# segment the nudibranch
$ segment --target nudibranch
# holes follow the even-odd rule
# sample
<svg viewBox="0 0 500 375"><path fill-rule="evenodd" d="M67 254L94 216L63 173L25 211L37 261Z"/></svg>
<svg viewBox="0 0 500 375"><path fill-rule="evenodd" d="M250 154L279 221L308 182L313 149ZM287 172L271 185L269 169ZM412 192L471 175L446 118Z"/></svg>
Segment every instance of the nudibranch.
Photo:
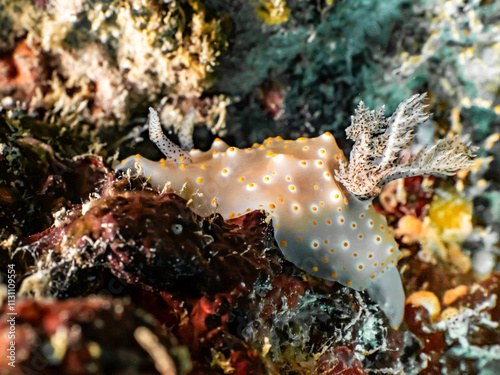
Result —
<svg viewBox="0 0 500 375"><path fill-rule="evenodd" d="M188 201L192 210L203 217L218 212L226 219L234 218L255 210L265 210L271 215L276 242L286 258L300 268L315 276L334 281L358 290L366 290L386 314L393 328L399 326L403 318L405 296L400 276L396 266L402 255L384 216L375 210L372 200L384 183L393 179L418 174L449 174L470 165L475 150L454 138L439 141L436 145L424 149L411 161L403 164L398 161L398 153L412 143L414 127L428 118L422 102L426 95L417 95L402 103L391 117L386 119L383 115L383 108L377 112L368 110L361 102L346 134L356 141L348 164L334 137L329 133L310 139L284 140L280 137L271 138L245 149L231 147L219 139L215 140L210 150L205 152L197 150L185 151L164 136L157 113L150 108L149 125L150 137L166 156L156 163L137 155L125 159L116 169L145 175L152 185L159 189L168 188Z"/></svg>

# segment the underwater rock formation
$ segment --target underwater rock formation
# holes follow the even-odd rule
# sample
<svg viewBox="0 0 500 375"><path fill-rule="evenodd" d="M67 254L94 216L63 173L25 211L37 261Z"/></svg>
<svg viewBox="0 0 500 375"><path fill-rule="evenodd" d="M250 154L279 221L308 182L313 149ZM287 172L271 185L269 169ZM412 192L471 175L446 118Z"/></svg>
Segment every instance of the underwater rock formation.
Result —
<svg viewBox="0 0 500 375"><path fill-rule="evenodd" d="M188 0L120 1L0 0L0 299L5 317L7 287L4 271L15 267L17 301L16 370L1 362L0 373L118 373L211 375L216 374L437 374L497 374L500 367L499 331L500 145L497 1L408 1ZM268 205L233 218L214 213L198 216L191 202L168 192L159 193L148 178L113 173L116 158L138 153L157 161L162 154L148 139L144 123L149 105L159 110L160 121L178 133L167 135L189 151L194 131L194 146L206 151L215 136L197 125L207 125L228 143L244 149L271 136L312 139L329 130L346 156L351 148L344 135L351 114L361 99L372 109L386 102L388 114L395 110L402 99L424 91L429 93L428 108L435 115L416 129L412 147L402 150L398 162L408 163L438 139L469 134L480 150L473 166L450 177L412 177L387 183L372 203L375 214L385 216L403 257L393 269L402 282L407 296L404 321L397 331L390 328L390 322L366 290L358 291L302 270L283 256L270 216L260 209L274 210ZM378 171L376 160L344 172L368 178ZM1 321L0 347L7 348L6 323Z"/></svg>

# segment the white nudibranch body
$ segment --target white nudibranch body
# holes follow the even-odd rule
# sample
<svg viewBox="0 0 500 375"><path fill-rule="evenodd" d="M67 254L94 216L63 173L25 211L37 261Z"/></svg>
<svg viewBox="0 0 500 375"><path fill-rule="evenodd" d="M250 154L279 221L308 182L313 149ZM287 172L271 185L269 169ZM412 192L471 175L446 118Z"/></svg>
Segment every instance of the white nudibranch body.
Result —
<svg viewBox="0 0 500 375"><path fill-rule="evenodd" d="M210 150L205 152L194 150L188 153L182 150L163 136L156 113L151 110L150 119L150 136L165 153L166 159L156 162L145 159L137 155L125 159L116 169L121 170L131 169L146 176L154 187L161 189L167 185L178 195L190 201L189 207L200 216L208 216L217 211L227 220L255 210L264 210L271 215L276 240L285 257L297 266L315 276L335 281L358 290L366 289L379 304L390 320L392 326L397 327L402 322L404 307L404 292L398 270L395 266L402 255L384 216L378 213L372 205L372 199L361 201L343 187L334 177L345 157L331 134L327 133L315 138L300 138L294 141L272 138L246 149L231 147L221 140L215 140Z"/></svg>

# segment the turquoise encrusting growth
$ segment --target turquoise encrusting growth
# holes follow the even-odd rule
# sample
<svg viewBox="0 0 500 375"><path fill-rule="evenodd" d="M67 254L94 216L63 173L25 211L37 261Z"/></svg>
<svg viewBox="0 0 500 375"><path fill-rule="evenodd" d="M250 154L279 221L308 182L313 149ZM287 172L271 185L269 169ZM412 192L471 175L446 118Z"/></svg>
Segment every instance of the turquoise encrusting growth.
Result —
<svg viewBox="0 0 500 375"><path fill-rule="evenodd" d="M417 95L402 103L393 116L386 120L380 110L377 115L360 106L348 134L359 134L361 142L356 141L348 168L334 137L329 133L310 139L284 140L280 137L270 138L247 149L232 148L218 138L208 152L193 150L187 154L171 142L162 134L156 114L152 109L150 115L150 137L164 153L166 158L156 162L145 159L138 155L125 159L117 170L133 169L147 177L155 187L172 189L178 195L188 200L193 211L203 217L218 211L227 220L255 210L266 210L271 216L277 243L287 259L310 274L360 290L367 289L386 313L392 325L396 327L402 322L404 307L404 293L398 271L395 267L402 255L384 216L374 209L371 199L374 195L356 186L365 183L370 191L381 186L378 180L371 184L366 176L377 177L377 154L354 157L363 154L363 140L374 139L379 148L392 148L387 169L396 169L403 164L398 161L398 152L411 143L413 127L426 119L421 102L426 95ZM455 170L470 165L469 157L459 146L450 149L444 148L447 154L437 152L426 161L431 170L421 163L408 163L407 169L424 167L424 173L439 173L450 168L446 160L458 161L452 166ZM394 140L392 133L397 134L398 140ZM355 195L370 199L360 200ZM371 151L367 145L364 151ZM335 175L343 184L335 180Z"/></svg>

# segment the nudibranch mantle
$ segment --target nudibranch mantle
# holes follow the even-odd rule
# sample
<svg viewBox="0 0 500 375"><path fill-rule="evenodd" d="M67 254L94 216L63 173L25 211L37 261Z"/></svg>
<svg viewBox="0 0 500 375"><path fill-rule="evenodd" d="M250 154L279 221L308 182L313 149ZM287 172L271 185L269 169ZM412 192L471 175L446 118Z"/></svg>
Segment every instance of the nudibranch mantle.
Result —
<svg viewBox="0 0 500 375"><path fill-rule="evenodd" d="M422 101L426 95L417 95L402 103L390 119L382 117L383 111L367 111L361 102L348 133L357 136L348 168L343 154L330 132L311 139L284 140L280 137L270 138L247 149L232 148L220 139L215 140L210 150L203 152L198 150L184 151L165 137L156 112L150 108L149 126L150 136L166 157L155 163L138 155L125 159L116 169L144 175L159 190L167 187L180 196L186 199L194 212L205 217L217 212L227 219L238 217L254 210L264 210L271 215L276 240L285 257L297 266L315 276L334 281L358 290L366 289L386 314L393 327L398 327L403 318L405 296L400 276L396 266L402 255L384 216L373 208L371 192L366 190L365 182L375 191L381 186L377 181L394 177L411 175L423 165L428 166L424 173L447 173L470 165L474 150L454 139L440 141L427 152L421 152L411 163L400 165L396 162L398 152L412 141L412 127L427 119ZM371 139L373 146L372 155L363 154L363 149L370 149L366 142ZM388 152L384 144L396 145ZM441 150L446 151L446 157L442 158ZM346 182L350 191L339 181Z"/></svg>

